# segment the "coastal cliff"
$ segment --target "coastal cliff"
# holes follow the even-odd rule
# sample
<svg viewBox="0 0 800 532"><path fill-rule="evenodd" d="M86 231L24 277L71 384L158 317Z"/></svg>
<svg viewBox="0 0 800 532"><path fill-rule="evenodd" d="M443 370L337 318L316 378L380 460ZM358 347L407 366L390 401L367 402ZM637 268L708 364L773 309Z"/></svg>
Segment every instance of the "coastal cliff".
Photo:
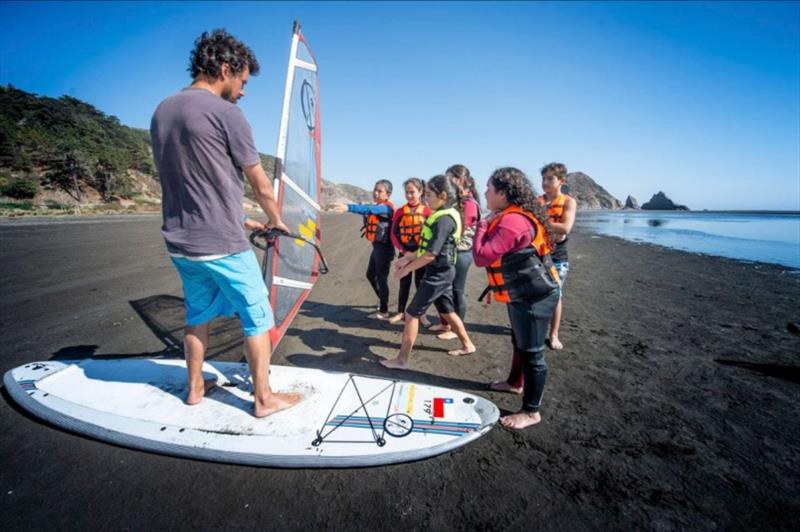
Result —
<svg viewBox="0 0 800 532"><path fill-rule="evenodd" d="M601 186L594 181L590 176L582 172L573 172L567 174L566 183L563 188L564 192L568 193L576 200L578 209L622 209L622 203Z"/></svg>

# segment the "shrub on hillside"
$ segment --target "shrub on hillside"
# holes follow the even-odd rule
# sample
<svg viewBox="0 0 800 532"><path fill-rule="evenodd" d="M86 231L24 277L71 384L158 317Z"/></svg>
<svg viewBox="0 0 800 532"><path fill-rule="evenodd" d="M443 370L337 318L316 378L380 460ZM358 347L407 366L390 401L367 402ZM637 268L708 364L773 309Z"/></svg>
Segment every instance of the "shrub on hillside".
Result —
<svg viewBox="0 0 800 532"><path fill-rule="evenodd" d="M36 182L23 178L16 178L7 182L0 191L2 194L15 199L30 199L34 197L38 190L38 185Z"/></svg>

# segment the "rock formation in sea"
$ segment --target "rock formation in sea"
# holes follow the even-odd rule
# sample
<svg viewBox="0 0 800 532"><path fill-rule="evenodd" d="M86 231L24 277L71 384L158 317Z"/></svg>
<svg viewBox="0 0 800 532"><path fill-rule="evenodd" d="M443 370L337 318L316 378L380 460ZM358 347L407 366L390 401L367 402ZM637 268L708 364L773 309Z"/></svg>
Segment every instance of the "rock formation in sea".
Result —
<svg viewBox="0 0 800 532"><path fill-rule="evenodd" d="M627 209L632 209L636 210L640 209L638 202L634 196L628 195L625 204L624 208Z"/></svg>
<svg viewBox="0 0 800 532"><path fill-rule="evenodd" d="M576 200L578 209L622 209L622 203L594 181L591 177L581 172L572 172L567 175L566 183L562 190L572 196Z"/></svg>
<svg viewBox="0 0 800 532"><path fill-rule="evenodd" d="M659 191L647 202L642 205L640 209L647 210L690 210L685 205L678 205L668 198L663 191Z"/></svg>

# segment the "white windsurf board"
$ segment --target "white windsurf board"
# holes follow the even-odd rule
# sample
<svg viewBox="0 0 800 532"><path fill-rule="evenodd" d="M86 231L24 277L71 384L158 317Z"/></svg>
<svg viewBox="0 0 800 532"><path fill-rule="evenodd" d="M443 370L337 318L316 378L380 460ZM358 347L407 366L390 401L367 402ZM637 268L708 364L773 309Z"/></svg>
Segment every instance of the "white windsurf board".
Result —
<svg viewBox="0 0 800 532"><path fill-rule="evenodd" d="M158 453L232 463L280 467L362 467L418 460L453 450L487 433L500 416L497 407L486 399L456 390L372 376L272 365L270 383L274 391L300 391L305 399L293 408L259 419L252 416L251 381L246 363L205 362L204 377L217 379L217 384L197 406L183 403L187 390L185 361L172 359L139 359L105 360L88 359L80 361L55 361L30 363L8 371L3 381L11 397L26 410L54 425L101 440Z"/></svg>

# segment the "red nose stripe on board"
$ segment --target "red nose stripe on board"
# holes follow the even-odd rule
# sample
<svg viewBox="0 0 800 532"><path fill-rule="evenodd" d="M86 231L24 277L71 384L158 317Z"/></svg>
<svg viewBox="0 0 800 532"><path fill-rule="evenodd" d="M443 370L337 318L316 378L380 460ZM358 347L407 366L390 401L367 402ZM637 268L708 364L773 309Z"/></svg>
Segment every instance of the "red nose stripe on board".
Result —
<svg viewBox="0 0 800 532"><path fill-rule="evenodd" d="M445 417L445 404L452 404L452 398L437 398L439 397L433 399L433 416L436 418L441 418Z"/></svg>

